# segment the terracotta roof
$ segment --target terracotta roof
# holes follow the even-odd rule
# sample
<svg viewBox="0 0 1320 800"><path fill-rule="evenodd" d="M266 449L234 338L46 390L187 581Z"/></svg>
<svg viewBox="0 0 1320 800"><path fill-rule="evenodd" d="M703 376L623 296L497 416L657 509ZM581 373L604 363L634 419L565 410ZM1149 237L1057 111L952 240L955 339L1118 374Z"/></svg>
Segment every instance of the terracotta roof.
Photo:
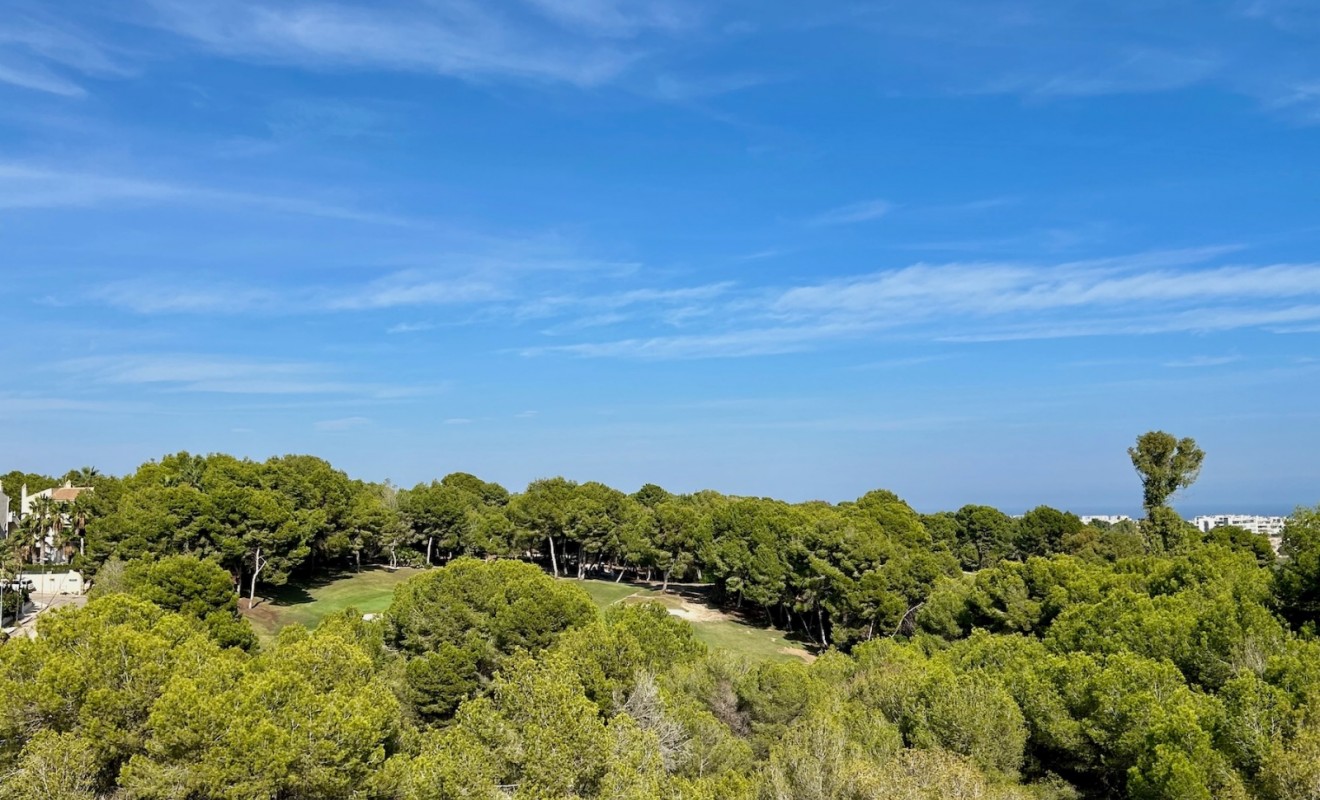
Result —
<svg viewBox="0 0 1320 800"><path fill-rule="evenodd" d="M56 501L63 502L70 502L77 499L80 494L86 491L91 491L91 487L59 487L51 490L51 498Z"/></svg>

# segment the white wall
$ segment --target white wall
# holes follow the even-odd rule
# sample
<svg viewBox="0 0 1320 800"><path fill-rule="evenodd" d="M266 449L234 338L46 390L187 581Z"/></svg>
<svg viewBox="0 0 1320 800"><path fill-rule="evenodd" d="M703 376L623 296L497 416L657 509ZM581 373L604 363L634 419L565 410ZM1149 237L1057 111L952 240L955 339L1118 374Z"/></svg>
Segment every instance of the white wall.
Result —
<svg viewBox="0 0 1320 800"><path fill-rule="evenodd" d="M78 595L83 593L85 589L84 580L80 573L70 571L58 573L21 573L19 580L32 582L32 592L38 594L63 594Z"/></svg>

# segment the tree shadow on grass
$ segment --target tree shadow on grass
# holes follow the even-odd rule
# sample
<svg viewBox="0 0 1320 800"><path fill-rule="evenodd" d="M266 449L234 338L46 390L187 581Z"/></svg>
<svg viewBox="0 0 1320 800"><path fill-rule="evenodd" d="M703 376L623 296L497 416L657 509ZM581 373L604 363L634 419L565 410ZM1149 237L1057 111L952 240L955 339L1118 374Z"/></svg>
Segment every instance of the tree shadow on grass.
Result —
<svg viewBox="0 0 1320 800"><path fill-rule="evenodd" d="M360 571L351 568L337 569L305 578L298 578L280 586L268 586L261 601L276 606L292 606L315 602L311 590L321 588L352 577L366 574L391 571L388 567L381 565L364 565Z"/></svg>

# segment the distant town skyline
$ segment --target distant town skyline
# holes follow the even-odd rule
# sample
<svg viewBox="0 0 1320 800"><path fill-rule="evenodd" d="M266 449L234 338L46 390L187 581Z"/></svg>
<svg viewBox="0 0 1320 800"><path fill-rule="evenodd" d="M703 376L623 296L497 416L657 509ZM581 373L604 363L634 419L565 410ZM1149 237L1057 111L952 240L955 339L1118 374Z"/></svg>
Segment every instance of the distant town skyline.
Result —
<svg viewBox="0 0 1320 800"><path fill-rule="evenodd" d="M1181 513L1285 513L1320 500L1320 229L1314 221L1320 156L1320 9L1292 2L1071 4L956 0L875 6L627 1L480 3L132 0L110 6L13 0L0 21L0 280L3 455L9 467L54 473L89 463L116 475L178 449L264 458L290 452L317 454L356 477L410 484L461 469L518 489L547 474L611 484L838 501L886 487L925 512L982 502L1014 513L1042 504L1084 513L1139 513L1140 488L1125 449L1152 428L1195 438L1208 455L1199 482L1173 501Z"/></svg>

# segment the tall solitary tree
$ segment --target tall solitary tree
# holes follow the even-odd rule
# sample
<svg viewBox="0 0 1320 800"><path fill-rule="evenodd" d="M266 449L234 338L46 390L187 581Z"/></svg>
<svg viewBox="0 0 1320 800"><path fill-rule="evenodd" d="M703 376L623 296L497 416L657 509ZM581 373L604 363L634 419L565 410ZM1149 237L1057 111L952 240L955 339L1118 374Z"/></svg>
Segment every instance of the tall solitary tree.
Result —
<svg viewBox="0 0 1320 800"><path fill-rule="evenodd" d="M1163 431L1151 431L1139 436L1135 446L1127 449L1134 467L1141 478L1143 489L1143 505L1149 517L1153 509L1164 507L1171 496L1177 491L1191 486L1197 479L1205 454L1190 437L1179 439Z"/></svg>

